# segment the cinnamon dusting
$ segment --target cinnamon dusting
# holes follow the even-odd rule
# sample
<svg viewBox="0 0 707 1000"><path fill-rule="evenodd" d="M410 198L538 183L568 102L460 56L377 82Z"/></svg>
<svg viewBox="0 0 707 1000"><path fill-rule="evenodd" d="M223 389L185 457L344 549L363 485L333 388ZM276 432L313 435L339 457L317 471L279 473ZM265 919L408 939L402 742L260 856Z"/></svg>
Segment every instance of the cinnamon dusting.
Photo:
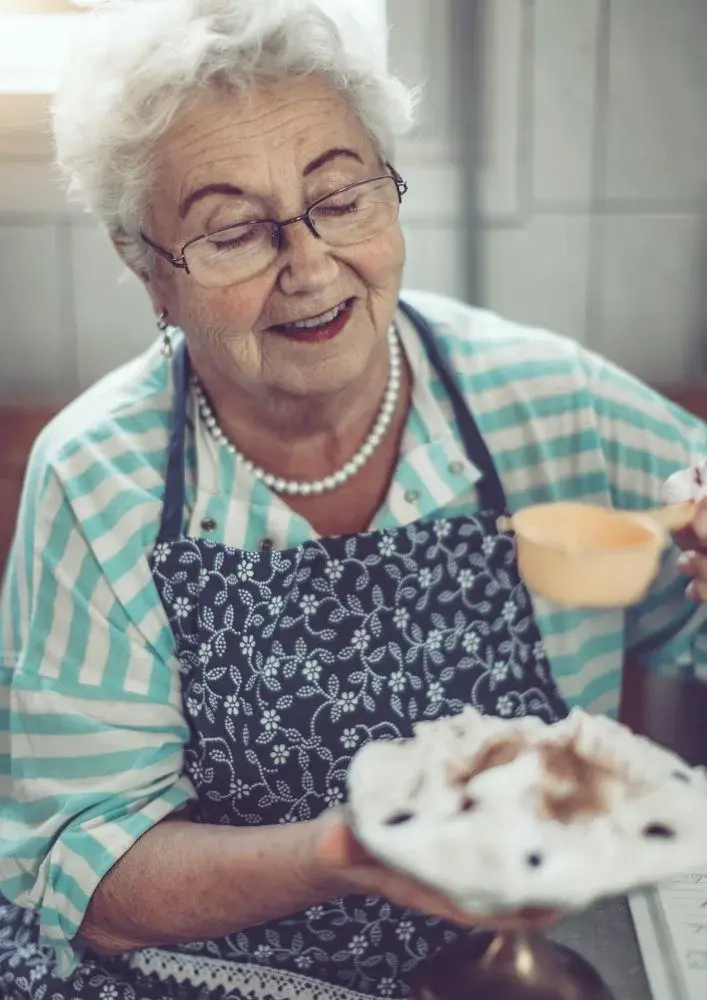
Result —
<svg viewBox="0 0 707 1000"><path fill-rule="evenodd" d="M574 737L562 743L540 746L538 751L541 757L543 778L540 789L540 808L542 817L567 824L581 817L589 818L609 812L608 791L608 782L617 776L616 771L606 762L589 760L577 750Z"/></svg>
<svg viewBox="0 0 707 1000"><path fill-rule="evenodd" d="M519 734L505 737L498 737L487 742L471 761L456 761L448 765L448 779L453 786L460 788L465 788L468 782L485 771L511 763L527 748L527 741Z"/></svg>

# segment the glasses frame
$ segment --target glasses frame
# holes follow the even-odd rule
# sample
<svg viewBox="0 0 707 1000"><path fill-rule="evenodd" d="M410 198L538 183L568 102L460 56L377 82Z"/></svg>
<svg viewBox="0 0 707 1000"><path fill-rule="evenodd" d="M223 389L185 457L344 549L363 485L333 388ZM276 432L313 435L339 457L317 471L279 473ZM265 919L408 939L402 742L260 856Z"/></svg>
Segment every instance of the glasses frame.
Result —
<svg viewBox="0 0 707 1000"><path fill-rule="evenodd" d="M399 205L408 190L408 184L390 163L385 164L390 173L353 183L337 189L318 199L302 214L282 221L273 219L255 219L242 223L233 224L203 233L187 241L181 248L179 254L175 254L152 241L144 232L139 233L143 242L172 266L192 275L185 255L190 247L203 239L223 233L240 225L245 226L267 224L273 226L273 243L277 250L281 250L284 228L300 222L305 222L312 235L317 239L323 239L316 227L312 214L319 205L331 198L363 185L388 178L396 184Z"/></svg>

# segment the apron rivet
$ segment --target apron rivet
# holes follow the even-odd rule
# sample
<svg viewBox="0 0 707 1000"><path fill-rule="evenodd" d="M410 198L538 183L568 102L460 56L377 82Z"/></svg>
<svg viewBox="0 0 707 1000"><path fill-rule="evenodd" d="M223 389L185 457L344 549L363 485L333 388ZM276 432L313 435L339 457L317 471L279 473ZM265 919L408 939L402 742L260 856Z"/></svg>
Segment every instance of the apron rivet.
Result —
<svg viewBox="0 0 707 1000"><path fill-rule="evenodd" d="M406 502L411 504L416 502L419 498L420 495L418 490L410 489L404 493L404 498Z"/></svg>
<svg viewBox="0 0 707 1000"><path fill-rule="evenodd" d="M454 461L449 464L448 469L449 473L455 475L460 475L463 471L464 465L459 461Z"/></svg>
<svg viewBox="0 0 707 1000"><path fill-rule="evenodd" d="M210 517L205 517L201 522L201 529L206 532L212 532L216 529L217 525L216 521Z"/></svg>
<svg viewBox="0 0 707 1000"><path fill-rule="evenodd" d="M273 541L269 538L265 538L260 541L259 548L262 551L269 551L273 549L274 545Z"/></svg>

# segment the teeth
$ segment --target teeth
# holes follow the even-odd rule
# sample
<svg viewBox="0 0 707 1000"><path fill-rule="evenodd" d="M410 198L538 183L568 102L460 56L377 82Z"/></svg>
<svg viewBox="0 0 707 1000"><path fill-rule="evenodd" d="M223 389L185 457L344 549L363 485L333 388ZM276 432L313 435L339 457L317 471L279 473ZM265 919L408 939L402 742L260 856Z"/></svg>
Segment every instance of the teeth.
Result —
<svg viewBox="0 0 707 1000"><path fill-rule="evenodd" d="M324 325L331 322L339 316L346 308L346 304L343 303L328 312L313 318L284 325L288 328L301 329L313 328Z"/></svg>

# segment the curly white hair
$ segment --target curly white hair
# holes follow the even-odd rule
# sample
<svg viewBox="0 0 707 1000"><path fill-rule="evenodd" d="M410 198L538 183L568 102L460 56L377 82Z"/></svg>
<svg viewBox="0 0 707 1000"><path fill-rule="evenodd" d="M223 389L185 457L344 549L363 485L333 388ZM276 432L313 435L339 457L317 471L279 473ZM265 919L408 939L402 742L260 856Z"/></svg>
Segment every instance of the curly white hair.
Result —
<svg viewBox="0 0 707 1000"><path fill-rule="evenodd" d="M126 261L137 270L150 270L150 257L138 234L148 224L149 192L153 177L152 151L175 118L207 88L244 91L258 79L277 79L292 75L320 74L346 95L384 158L391 159L394 140L411 126L416 94L386 70L363 26L354 17L347 17L339 2L329 14L322 0L109 0L87 16L78 51L53 103L53 121L57 158L71 190L106 227L110 236L119 243Z"/></svg>

